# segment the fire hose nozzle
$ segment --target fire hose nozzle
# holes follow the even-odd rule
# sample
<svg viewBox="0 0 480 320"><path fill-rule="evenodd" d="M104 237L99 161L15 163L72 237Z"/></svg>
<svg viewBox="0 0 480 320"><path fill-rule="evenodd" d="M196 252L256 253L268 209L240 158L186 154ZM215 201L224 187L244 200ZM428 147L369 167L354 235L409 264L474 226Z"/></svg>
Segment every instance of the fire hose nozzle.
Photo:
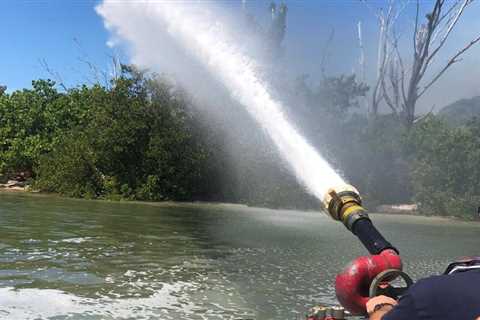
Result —
<svg viewBox="0 0 480 320"><path fill-rule="evenodd" d="M366 210L362 205L362 200L357 189L350 185L346 184L341 186L335 187L328 190L323 202L328 213L334 220L340 221L353 233L357 236L371 254L378 254L384 250L391 249L397 252L399 251L383 238L383 237L374 226L371 221Z"/></svg>
<svg viewBox="0 0 480 320"><path fill-rule="evenodd" d="M336 277L336 291L337 297L344 308L355 314L363 314L366 312L365 305L369 298L369 293L364 290L369 288L374 278L380 273L388 269L401 270L401 260L397 249L390 244L380 233L375 227L370 219L366 210L362 204L362 199L358 191L355 187L346 184L341 186L335 187L328 190L323 200L323 203L328 213L334 220L341 221L362 243L372 256L362 257L357 259Z"/></svg>
<svg viewBox="0 0 480 320"><path fill-rule="evenodd" d="M362 206L362 200L357 188L347 184L338 187L330 188L325 195L323 203L329 215L335 220L340 221L351 231L355 222L360 219L369 219L367 212Z"/></svg>

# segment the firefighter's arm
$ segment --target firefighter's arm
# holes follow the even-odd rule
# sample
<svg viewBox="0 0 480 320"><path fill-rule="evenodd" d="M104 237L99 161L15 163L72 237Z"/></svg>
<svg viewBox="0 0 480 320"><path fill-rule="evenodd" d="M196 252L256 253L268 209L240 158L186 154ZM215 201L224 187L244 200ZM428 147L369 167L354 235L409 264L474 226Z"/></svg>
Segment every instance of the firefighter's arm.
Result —
<svg viewBox="0 0 480 320"><path fill-rule="evenodd" d="M419 320L415 303L413 296L409 293L402 295L398 302L388 297L382 296L375 297L369 300L366 306L368 311L370 311L369 316L369 320L406 320L404 319L413 320ZM391 306L387 305L391 303ZM377 310L374 308L377 307Z"/></svg>
<svg viewBox="0 0 480 320"><path fill-rule="evenodd" d="M369 300L366 305L370 320L381 320L385 314L392 310L395 305L397 305L397 301L389 297L385 296L378 296Z"/></svg>

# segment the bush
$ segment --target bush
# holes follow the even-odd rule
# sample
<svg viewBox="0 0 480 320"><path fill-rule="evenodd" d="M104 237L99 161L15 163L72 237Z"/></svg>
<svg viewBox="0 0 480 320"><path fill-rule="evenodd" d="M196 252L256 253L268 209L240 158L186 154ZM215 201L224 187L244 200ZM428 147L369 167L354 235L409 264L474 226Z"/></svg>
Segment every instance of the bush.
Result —
<svg viewBox="0 0 480 320"><path fill-rule="evenodd" d="M122 76L114 82L110 89L98 86L79 88L68 93L69 101L77 111L89 108L61 139L53 139L52 151L41 157L36 170L36 187L42 190L78 197L102 197L147 200L185 200L194 198L206 184L203 179L210 176L207 163L209 156L208 149L200 138L199 129L189 108L186 96L155 76L150 76L129 67L124 67Z"/></svg>
<svg viewBox="0 0 480 320"><path fill-rule="evenodd" d="M275 149L271 140L243 109L230 101L221 113L216 108L208 121L191 107L192 103L184 92L155 75L141 72L130 66L123 66L121 75L107 87L98 85L77 87L64 92L57 92L54 81L40 80L32 82L32 89L0 94L0 180L5 181L13 174L21 172L33 173L34 187L44 191L55 192L74 197L149 200L206 200L238 202L271 207L319 208L318 200L307 194L289 170ZM379 204L417 201L423 214L450 215L473 218L480 201L480 120L474 120L466 126L453 128L433 116L425 118L410 129L404 128L394 115L379 115L375 121L354 113L368 89L353 76L324 79L320 87L309 87L304 81L294 88L289 104L298 108L290 111L310 139L348 180L359 189L367 201L367 207Z"/></svg>
<svg viewBox="0 0 480 320"><path fill-rule="evenodd" d="M36 178L34 184L34 188L49 192L57 192L68 196L75 197L95 198L104 194L105 188L102 174L98 168L95 152L90 148L86 137L73 134L65 138L63 142L57 145L51 153L41 157L36 172Z"/></svg>
<svg viewBox="0 0 480 320"><path fill-rule="evenodd" d="M410 135L410 142L416 157L413 164L412 179L416 200L422 213L427 214L455 216L466 218L475 218L476 210L480 203L480 166L480 138L478 134L480 127L480 122L476 121L465 127L451 128L444 122L432 116L415 126Z"/></svg>
<svg viewBox="0 0 480 320"><path fill-rule="evenodd" d="M48 80L38 80L32 82L32 89L19 90L9 95L4 94L0 96L0 173L9 174L22 171L31 172L38 162L41 156L51 151L55 143L59 142L65 133L72 128L81 124L85 114L89 107L82 102L81 89L73 89L66 93L59 93L55 88L55 82Z"/></svg>

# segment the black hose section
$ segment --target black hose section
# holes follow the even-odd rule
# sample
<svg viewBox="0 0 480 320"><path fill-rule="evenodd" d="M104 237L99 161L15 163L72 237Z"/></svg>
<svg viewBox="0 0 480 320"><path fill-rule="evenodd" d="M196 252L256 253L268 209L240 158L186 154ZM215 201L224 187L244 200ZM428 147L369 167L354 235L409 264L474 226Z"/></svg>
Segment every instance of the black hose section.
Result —
<svg viewBox="0 0 480 320"><path fill-rule="evenodd" d="M387 249L393 249L398 255L399 251L383 237L375 227L369 218L365 217L366 218L361 218L354 222L351 229L354 234L359 238L362 243L371 254L379 254L383 251Z"/></svg>

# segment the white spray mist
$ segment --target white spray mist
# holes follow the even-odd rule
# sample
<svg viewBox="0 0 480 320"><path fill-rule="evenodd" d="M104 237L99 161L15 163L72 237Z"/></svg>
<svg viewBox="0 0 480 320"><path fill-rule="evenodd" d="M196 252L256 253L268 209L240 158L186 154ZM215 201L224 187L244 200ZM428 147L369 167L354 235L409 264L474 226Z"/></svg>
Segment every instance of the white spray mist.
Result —
<svg viewBox="0 0 480 320"><path fill-rule="evenodd" d="M283 157L290 166L299 181L312 194L321 200L329 188L346 183L289 122L283 112L281 103L273 99L266 86L255 71L253 60L240 50L240 46L231 39L226 31L227 26L221 23L204 6L200 11L198 3L178 1L133 2L109 0L105 0L96 10L104 18L105 24L115 35L116 40L126 40L133 50L133 62L152 67L160 65L157 60L168 59L167 55L185 54L206 65L211 74L223 83L235 99L241 103L269 135ZM162 47L162 41L156 41L155 36L161 37L166 31L185 52L179 53L178 48L173 49L166 46ZM164 70L185 75L185 66L176 66L179 70Z"/></svg>

